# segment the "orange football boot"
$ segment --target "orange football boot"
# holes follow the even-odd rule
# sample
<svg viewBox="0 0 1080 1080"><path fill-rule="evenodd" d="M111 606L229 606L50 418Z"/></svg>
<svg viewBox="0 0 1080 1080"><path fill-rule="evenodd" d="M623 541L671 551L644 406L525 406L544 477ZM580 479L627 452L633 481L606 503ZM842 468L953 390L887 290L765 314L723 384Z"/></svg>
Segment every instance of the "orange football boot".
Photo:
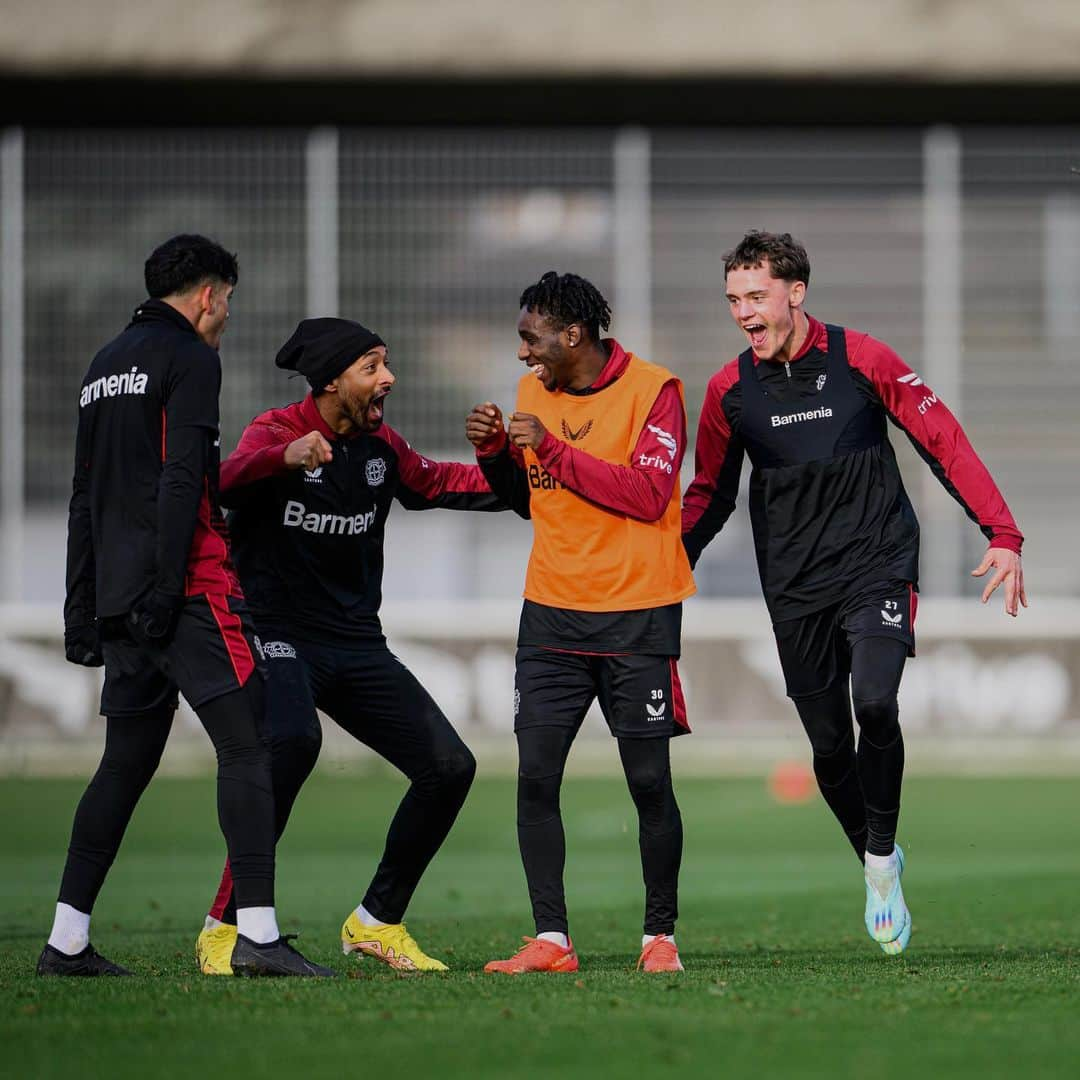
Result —
<svg viewBox="0 0 1080 1080"><path fill-rule="evenodd" d="M655 936L652 941L645 945L637 962L637 969L648 973L659 972L680 972L684 970L674 941L665 934Z"/></svg>
<svg viewBox="0 0 1080 1080"><path fill-rule="evenodd" d="M578 958L571 941L567 949L553 942L527 936L522 939L527 943L512 957L505 960L495 960L485 964L484 972L503 973L512 975L530 972L577 972L579 965Z"/></svg>

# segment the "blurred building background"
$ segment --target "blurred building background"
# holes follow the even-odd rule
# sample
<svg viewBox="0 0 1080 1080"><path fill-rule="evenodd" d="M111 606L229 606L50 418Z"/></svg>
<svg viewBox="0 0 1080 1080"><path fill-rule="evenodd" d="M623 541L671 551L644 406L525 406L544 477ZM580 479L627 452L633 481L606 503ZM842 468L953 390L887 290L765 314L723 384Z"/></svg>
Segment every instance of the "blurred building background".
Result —
<svg viewBox="0 0 1080 1080"><path fill-rule="evenodd" d="M365 321L389 341L398 379L387 420L427 455L469 459L462 418L476 400L514 401L517 294L549 268L589 276L613 302L618 339L683 376L693 434L707 378L744 346L723 302L722 254L751 227L792 232L808 246L813 269L808 310L888 340L958 414L1026 532L1025 567L1035 608L1014 625L980 607L969 575L986 544L894 430L908 485L923 523L923 620L931 643L984 642L908 675L927 723L1009 733L1073 736L1080 730L1080 572L1073 554L1080 525L1080 365L1080 8L1065 2L1021 12L1009 2L764 3L747 12L739 4L408 2L188 5L13 0L0 27L0 318L0 545L0 671L11 739L47 730L83 731L94 711L85 673L57 663L56 645L78 384L94 351L121 328L142 295L143 258L175 231L204 231L240 254L241 279L223 349L222 448L231 448L253 414L303 394L272 365L275 352L300 317L338 313ZM530 529L509 516L398 513L391 517L386 589L390 625L428 650L416 663L454 699L458 722L505 727L476 686L504 682ZM688 654L708 730L773 731L791 723L776 687L744 502L697 567L701 598L688 603ZM977 707L957 706L956 681L980 685ZM730 680L714 687L711 680L719 654L730 656Z"/></svg>

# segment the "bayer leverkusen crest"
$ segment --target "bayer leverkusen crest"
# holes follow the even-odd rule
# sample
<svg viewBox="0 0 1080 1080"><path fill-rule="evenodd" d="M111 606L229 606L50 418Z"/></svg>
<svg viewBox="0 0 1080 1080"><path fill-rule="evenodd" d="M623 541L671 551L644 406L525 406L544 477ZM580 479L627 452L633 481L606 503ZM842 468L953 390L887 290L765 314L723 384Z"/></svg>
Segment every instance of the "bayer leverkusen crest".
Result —
<svg viewBox="0 0 1080 1080"><path fill-rule="evenodd" d="M380 486L384 481L386 473L386 462L380 458L373 458L366 463L366 479L369 486L374 487Z"/></svg>

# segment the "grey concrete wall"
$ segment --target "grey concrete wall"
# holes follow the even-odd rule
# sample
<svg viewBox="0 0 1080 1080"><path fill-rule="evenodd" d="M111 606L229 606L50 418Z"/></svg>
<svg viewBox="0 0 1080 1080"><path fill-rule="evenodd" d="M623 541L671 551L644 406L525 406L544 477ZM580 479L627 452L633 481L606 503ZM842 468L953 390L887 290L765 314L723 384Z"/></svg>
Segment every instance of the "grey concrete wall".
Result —
<svg viewBox="0 0 1080 1080"><path fill-rule="evenodd" d="M591 74L739 77L842 75L922 79L1067 80L1080 76L1080 5L1073 0L1048 0L1036 5L1004 0L825 0L812 4L788 0L761 0L752 6L725 0L706 4L695 0L553 0L542 6L511 0L311 0L301 4L280 0L190 0L182 5L159 0L6 0L0 27L0 69L35 72L95 72L140 71L158 74L433 75L565 76Z"/></svg>

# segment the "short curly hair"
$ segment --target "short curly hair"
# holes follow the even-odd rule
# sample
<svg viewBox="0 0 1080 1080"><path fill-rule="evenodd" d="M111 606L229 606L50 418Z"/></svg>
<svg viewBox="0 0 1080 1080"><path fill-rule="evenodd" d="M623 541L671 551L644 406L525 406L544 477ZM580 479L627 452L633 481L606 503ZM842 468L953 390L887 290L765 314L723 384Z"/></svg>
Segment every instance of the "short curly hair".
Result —
<svg viewBox="0 0 1080 1080"><path fill-rule="evenodd" d="M735 248L723 256L725 276L734 269L745 268L752 269L760 266L767 261L772 276L783 281L809 283L810 273L810 263L805 247L788 233L776 234L758 230L749 231Z"/></svg>

